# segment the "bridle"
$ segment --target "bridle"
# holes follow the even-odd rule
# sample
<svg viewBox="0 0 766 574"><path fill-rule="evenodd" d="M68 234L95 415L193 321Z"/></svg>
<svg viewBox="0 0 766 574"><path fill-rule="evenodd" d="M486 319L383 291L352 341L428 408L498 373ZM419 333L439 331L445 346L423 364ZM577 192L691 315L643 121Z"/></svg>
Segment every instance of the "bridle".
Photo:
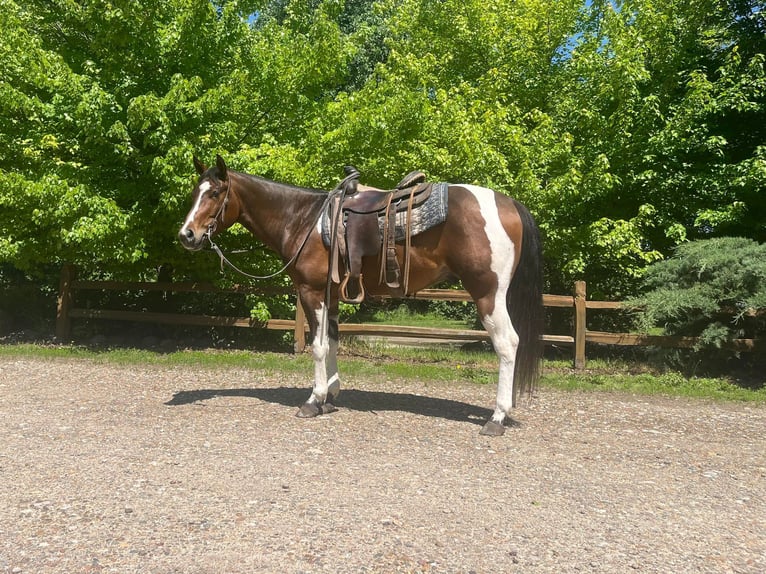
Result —
<svg viewBox="0 0 766 574"><path fill-rule="evenodd" d="M316 218L308 230L298 249L291 259L279 270L271 274L263 276L255 275L246 272L235 265L226 257L220 248L212 239L212 235L216 231L219 219L223 222L232 186L232 177L227 177L227 186L223 200L207 230L203 235L208 241L212 250L219 256L222 274L226 265L238 273L250 279L261 280L271 279L285 272L291 265L295 263L302 252L309 238L333 200L336 196L345 194L345 184L348 180L358 176L358 172L348 176L341 181L336 188L329 192Z"/></svg>
<svg viewBox="0 0 766 574"><path fill-rule="evenodd" d="M211 223L208 227L207 231L203 234L203 238L206 238L210 244L211 248L220 258L221 272L224 273L224 266L227 265L235 271L246 277L253 279L262 280L274 278L284 272L297 258L307 241L310 234L310 230L294 257L278 271L269 275L261 276L250 274L242 270L232 263L224 254L218 245L213 241L212 237L217 228L219 219L223 224L225 212L229 202L229 197L232 186L232 179L228 176L226 184L226 189L224 197Z"/></svg>
<svg viewBox="0 0 766 574"><path fill-rule="evenodd" d="M232 185L230 176L229 178L227 178L225 195L211 223L203 236L210 239L217 228L219 217L222 223L224 214L229 202L229 197Z"/></svg>

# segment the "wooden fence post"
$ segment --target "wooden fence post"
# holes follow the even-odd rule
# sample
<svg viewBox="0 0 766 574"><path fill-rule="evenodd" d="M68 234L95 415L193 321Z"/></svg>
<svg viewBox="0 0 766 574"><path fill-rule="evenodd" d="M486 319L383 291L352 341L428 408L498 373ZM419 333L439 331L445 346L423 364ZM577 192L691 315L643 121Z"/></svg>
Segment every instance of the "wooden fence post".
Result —
<svg viewBox="0 0 766 574"><path fill-rule="evenodd" d="M586 361L585 354L586 330L586 281L575 281L575 297L574 301L575 309L575 330L574 337L575 341L574 348L574 369L584 369Z"/></svg>
<svg viewBox="0 0 766 574"><path fill-rule="evenodd" d="M174 295L172 291L157 291L152 293L154 300L152 306L154 311L164 311L166 312L174 310ZM173 274L174 270L172 265L164 263L159 266L157 276L157 283L170 284L173 282Z"/></svg>
<svg viewBox="0 0 766 574"><path fill-rule="evenodd" d="M70 264L65 264L62 268L60 280L59 294L57 300L56 331L56 337L59 342L68 341L71 337L71 320L69 316L69 312L72 306L73 302L72 284L76 277L76 269L74 265Z"/></svg>
<svg viewBox="0 0 766 574"><path fill-rule="evenodd" d="M300 297L296 297L296 311L295 320L294 343L294 353L302 353L306 346L305 323L306 319L305 312L300 301Z"/></svg>

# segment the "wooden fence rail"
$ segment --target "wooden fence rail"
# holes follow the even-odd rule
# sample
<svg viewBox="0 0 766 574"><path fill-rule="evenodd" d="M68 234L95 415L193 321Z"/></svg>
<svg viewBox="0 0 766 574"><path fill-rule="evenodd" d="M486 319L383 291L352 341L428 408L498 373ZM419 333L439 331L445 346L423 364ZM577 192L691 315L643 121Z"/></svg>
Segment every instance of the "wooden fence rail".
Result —
<svg viewBox="0 0 766 574"><path fill-rule="evenodd" d="M308 326L300 303L296 301L296 315L294 319L271 319L265 322L246 317L219 316L141 311L83 308L75 307L75 292L91 290L108 291L191 292L258 294L268 295L295 293L290 287L235 287L223 289L207 283L161 281L157 282L78 281L74 265L66 265L62 268L57 309L56 336L59 341L68 341L71 337L72 319L101 319L156 323L189 326L221 326L258 328L293 331L296 353L305 350ZM586 282L576 281L573 295L543 295L543 304L547 307L572 309L574 316L574 333L570 335L543 334L542 340L547 344L571 345L573 349L573 364L576 369L584 369L586 361L586 342L614 345L651 346L689 348L699 341L693 337L657 336L633 333L616 333L587 330L587 309L623 309L623 302L587 301ZM372 324L341 323L339 332L348 335L370 335L382 337L402 337L472 341L489 341L487 331ZM424 289L415 295L415 299L451 301L471 301L470 294L461 290L439 289ZM761 345L759 339L739 339L732 342L731 349L750 352Z"/></svg>

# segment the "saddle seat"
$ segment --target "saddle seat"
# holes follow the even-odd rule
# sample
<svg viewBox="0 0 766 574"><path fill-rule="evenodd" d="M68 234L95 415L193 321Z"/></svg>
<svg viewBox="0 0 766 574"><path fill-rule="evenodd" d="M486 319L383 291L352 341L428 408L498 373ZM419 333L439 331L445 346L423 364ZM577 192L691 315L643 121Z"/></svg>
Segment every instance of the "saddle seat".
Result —
<svg viewBox="0 0 766 574"><path fill-rule="evenodd" d="M335 205L333 211L344 224L334 239L336 254L336 268L330 270L334 280L340 284L339 291L341 300L350 303L361 303L365 296L362 273L362 258L368 256L380 256L381 263L379 283L385 283L395 297L406 295L409 272L409 254L411 234L411 211L429 198L433 185L425 182L425 175L421 170L408 173L393 190L384 190L362 185L358 181L359 173L354 167L346 166L347 177L342 184L343 200L340 206ZM402 286L400 267L396 255L395 229L396 225L396 213L407 211L404 250L405 271ZM344 278L340 281L340 271L337 264L344 259L346 272ZM378 219L382 219L382 231Z"/></svg>
<svg viewBox="0 0 766 574"><path fill-rule="evenodd" d="M425 183L425 175L422 171L416 170L406 175L393 190L384 190L359 184L358 179L352 179L348 181L343 206L344 210L362 214L385 211L390 203L397 204L402 200L411 196L417 199L415 206L426 200L431 188L430 184ZM348 175L355 175L352 170ZM402 209L407 208L403 205Z"/></svg>

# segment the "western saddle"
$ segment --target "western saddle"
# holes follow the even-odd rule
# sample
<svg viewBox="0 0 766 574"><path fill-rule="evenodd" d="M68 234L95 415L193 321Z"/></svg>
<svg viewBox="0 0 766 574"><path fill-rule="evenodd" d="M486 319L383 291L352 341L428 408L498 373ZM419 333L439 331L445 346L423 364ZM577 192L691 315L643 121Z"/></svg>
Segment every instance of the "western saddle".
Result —
<svg viewBox="0 0 766 574"><path fill-rule="evenodd" d="M332 207L331 230L331 261L336 262L331 271L333 281L340 284L339 293L341 301L352 303L361 303L365 296L362 272L362 258L368 256L380 256L381 264L378 284L385 283L394 296L404 296L407 292L409 276L412 212L414 208L424 203L430 196L433 185L425 182L425 174L420 171L413 171L406 175L393 190L382 190L362 185L358 182L360 174L353 166L345 166L346 177L339 188L341 192ZM396 255L396 215L400 212L406 212L404 234L404 273L403 278ZM345 276L340 280L340 260L345 263Z"/></svg>

